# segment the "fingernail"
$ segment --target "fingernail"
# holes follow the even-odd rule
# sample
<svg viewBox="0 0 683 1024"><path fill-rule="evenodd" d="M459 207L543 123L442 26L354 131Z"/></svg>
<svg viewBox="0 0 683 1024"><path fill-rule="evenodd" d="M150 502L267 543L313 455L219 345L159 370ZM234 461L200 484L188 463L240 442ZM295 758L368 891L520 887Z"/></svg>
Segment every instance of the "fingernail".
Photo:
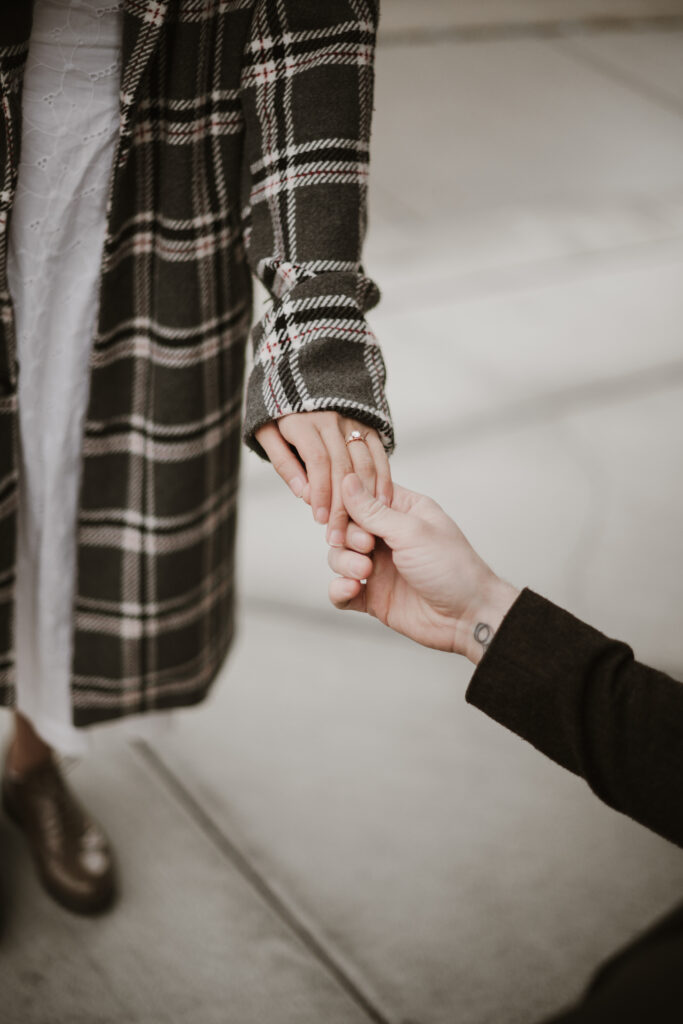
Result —
<svg viewBox="0 0 683 1024"><path fill-rule="evenodd" d="M340 530L336 529L331 532L329 539L329 545L333 547L344 547L345 538L343 532Z"/></svg>
<svg viewBox="0 0 683 1024"><path fill-rule="evenodd" d="M321 506L315 513L315 520L321 524L325 524L328 520L329 514L328 510Z"/></svg>
<svg viewBox="0 0 683 1024"><path fill-rule="evenodd" d="M289 486L292 491L297 498L302 498L304 490L305 482L301 477L294 477L289 482Z"/></svg>

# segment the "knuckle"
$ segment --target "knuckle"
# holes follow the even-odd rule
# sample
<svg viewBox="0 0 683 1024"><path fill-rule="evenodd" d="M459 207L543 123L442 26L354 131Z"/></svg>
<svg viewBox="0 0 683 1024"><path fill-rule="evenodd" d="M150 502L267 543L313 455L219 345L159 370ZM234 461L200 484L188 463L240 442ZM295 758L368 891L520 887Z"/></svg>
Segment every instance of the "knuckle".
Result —
<svg viewBox="0 0 683 1024"><path fill-rule="evenodd" d="M277 427L282 437L289 440L297 431L296 428L296 421L293 422L288 416L278 421Z"/></svg>
<svg viewBox="0 0 683 1024"><path fill-rule="evenodd" d="M373 549L376 537L351 520L349 525L348 534L349 541L354 548L361 546L365 549Z"/></svg>
<svg viewBox="0 0 683 1024"><path fill-rule="evenodd" d="M353 449L353 458L363 462L372 462L374 461L372 453L367 443L355 442L349 445L349 449Z"/></svg>
<svg viewBox="0 0 683 1024"><path fill-rule="evenodd" d="M259 442L264 450L269 456L272 460L271 454L275 449L271 435L267 434L262 435L257 437L258 442Z"/></svg>
<svg viewBox="0 0 683 1024"><path fill-rule="evenodd" d="M340 485L345 476L353 472L353 466L350 461L342 460L333 461L332 468L334 478L336 483Z"/></svg>
<svg viewBox="0 0 683 1024"><path fill-rule="evenodd" d="M385 510L385 506L375 497L373 497L368 506L366 513L369 518L376 519L382 516Z"/></svg>
<svg viewBox="0 0 683 1024"><path fill-rule="evenodd" d="M353 560L353 567L354 575L360 578L363 578L370 574L371 567L368 563L368 559L364 556L356 556Z"/></svg>
<svg viewBox="0 0 683 1024"><path fill-rule="evenodd" d="M307 461L316 469L321 469L325 467L329 464L329 457L325 451L317 449L309 453Z"/></svg>

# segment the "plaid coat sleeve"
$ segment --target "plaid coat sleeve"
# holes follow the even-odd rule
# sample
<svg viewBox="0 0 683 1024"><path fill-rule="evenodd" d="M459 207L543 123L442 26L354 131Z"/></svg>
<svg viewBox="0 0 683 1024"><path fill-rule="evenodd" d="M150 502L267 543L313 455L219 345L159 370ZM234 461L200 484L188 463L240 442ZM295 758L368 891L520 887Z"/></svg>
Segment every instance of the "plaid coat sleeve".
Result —
<svg viewBox="0 0 683 1024"><path fill-rule="evenodd" d="M364 315L380 299L376 285L365 276L360 257L366 224L366 204L373 91L373 66L378 7L376 0L257 0L243 62L241 92L246 131L243 191L243 226L249 264L271 294L272 304L253 332L254 361L247 386L244 439L255 452L265 456L253 433L264 424L292 412L334 410L377 429L388 452L393 449L393 429L384 390L385 368L380 349Z"/></svg>

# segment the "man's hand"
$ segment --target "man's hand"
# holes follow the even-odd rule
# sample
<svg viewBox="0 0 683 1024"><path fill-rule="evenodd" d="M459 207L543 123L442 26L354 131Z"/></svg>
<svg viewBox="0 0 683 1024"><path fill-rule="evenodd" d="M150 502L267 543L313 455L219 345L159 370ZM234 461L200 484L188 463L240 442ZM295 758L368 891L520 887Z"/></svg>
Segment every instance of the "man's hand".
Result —
<svg viewBox="0 0 683 1024"><path fill-rule="evenodd" d="M388 503L392 500L392 485L388 459L378 433L355 420L346 418L332 411L290 414L259 429L255 435L277 472L297 497L302 497L311 507L316 522L327 525L327 540L334 548L345 545L348 519L341 492L342 479L348 474L356 472L372 495L376 495ZM346 444L346 440L353 430L359 430L366 440Z"/></svg>
<svg viewBox="0 0 683 1024"><path fill-rule="evenodd" d="M431 499L396 485L391 507L386 506L369 492L357 475L353 474L343 479L342 494L346 509L353 522L379 539L372 557L346 547L329 551L330 568L341 576L330 583L330 599L337 608L367 612L395 630L427 646L464 655L477 664L503 618L520 592L500 580L475 552L453 520Z"/></svg>

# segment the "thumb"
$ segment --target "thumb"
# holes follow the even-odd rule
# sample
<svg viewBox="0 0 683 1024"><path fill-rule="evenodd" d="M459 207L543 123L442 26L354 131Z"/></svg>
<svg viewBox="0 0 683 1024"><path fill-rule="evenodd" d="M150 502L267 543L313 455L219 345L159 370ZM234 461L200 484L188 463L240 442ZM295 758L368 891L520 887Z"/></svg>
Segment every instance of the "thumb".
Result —
<svg viewBox="0 0 683 1024"><path fill-rule="evenodd" d="M345 477L342 484L342 494L345 506L349 515L357 524L388 543L391 548L407 524L408 518L406 514L386 506L369 492L357 474L353 473Z"/></svg>

